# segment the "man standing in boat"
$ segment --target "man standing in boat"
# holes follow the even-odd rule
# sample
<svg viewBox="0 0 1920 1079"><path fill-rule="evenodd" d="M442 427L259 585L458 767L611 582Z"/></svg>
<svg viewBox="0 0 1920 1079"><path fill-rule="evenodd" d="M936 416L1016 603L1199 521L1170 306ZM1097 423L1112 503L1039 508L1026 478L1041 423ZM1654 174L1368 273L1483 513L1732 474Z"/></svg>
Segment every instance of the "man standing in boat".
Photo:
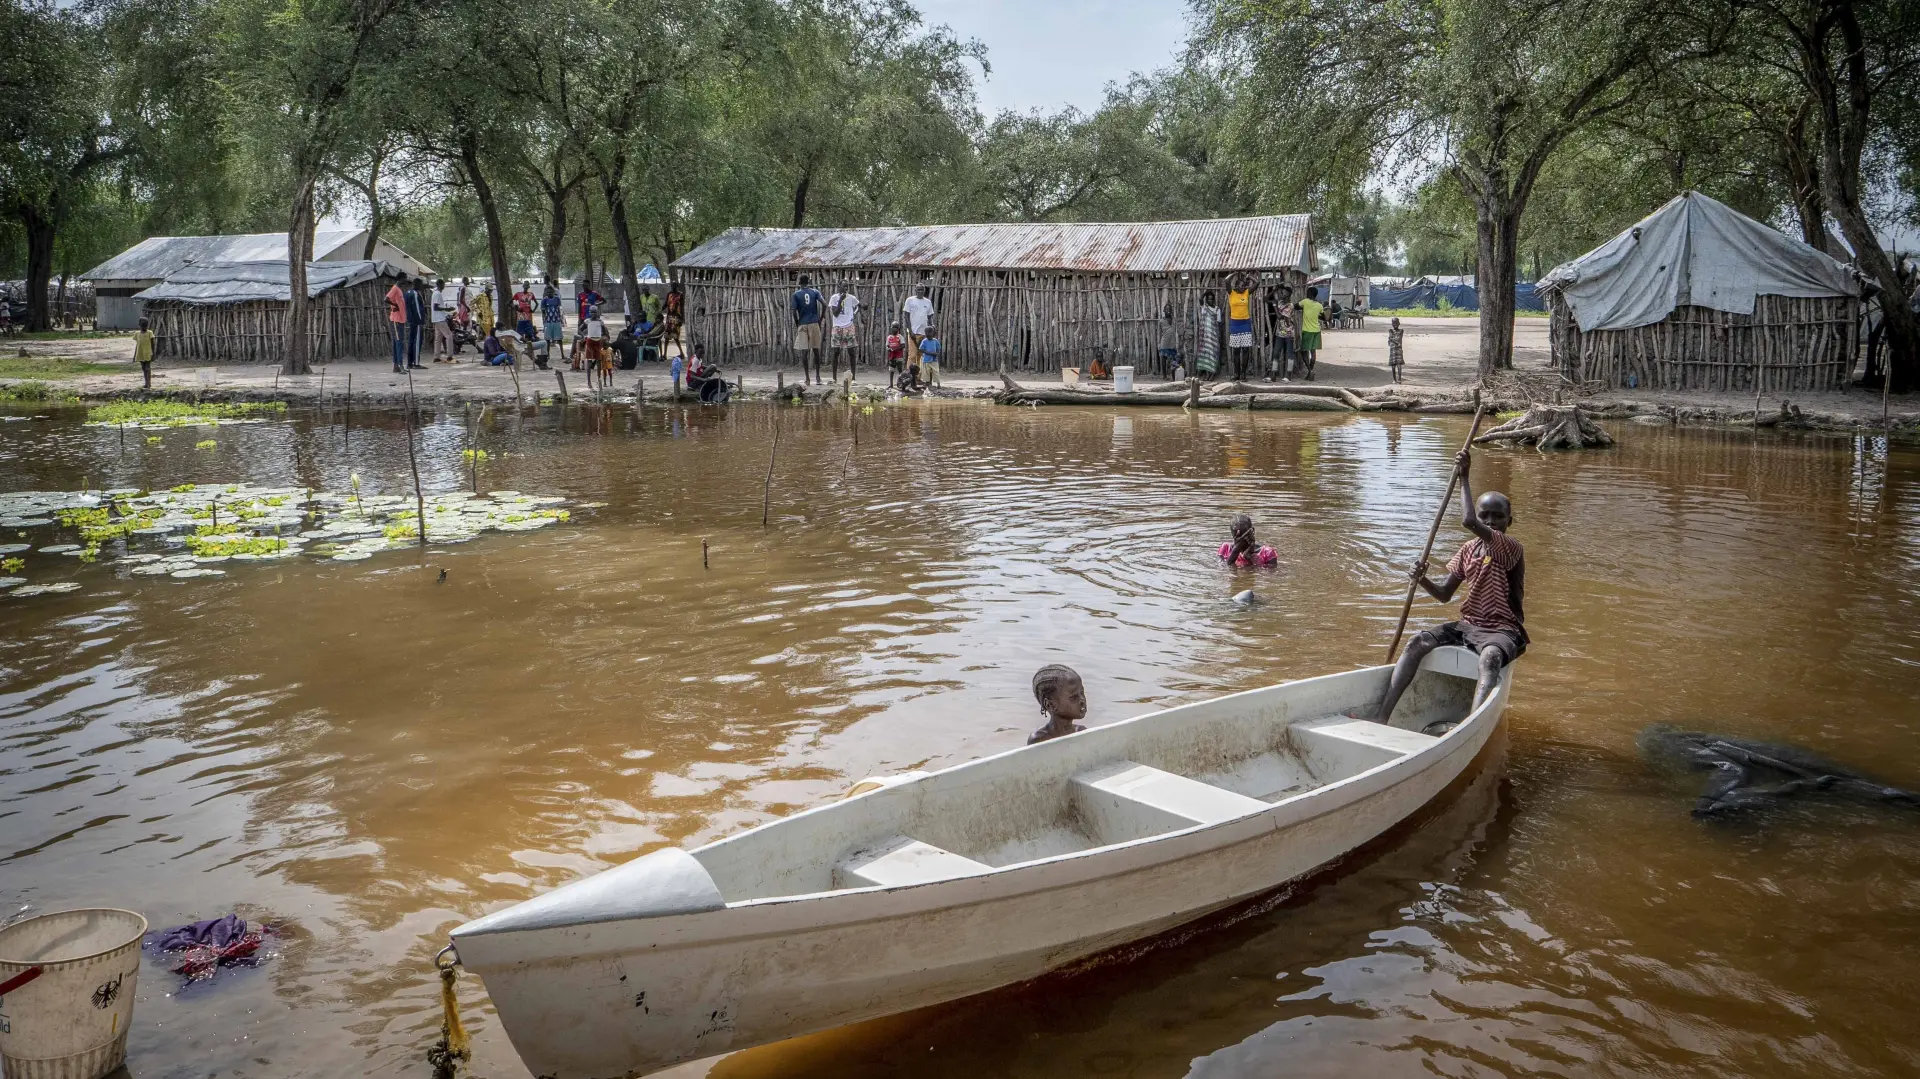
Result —
<svg viewBox="0 0 1920 1079"><path fill-rule="evenodd" d="M1412 637L1396 666L1377 719L1385 723L1418 670L1421 660L1436 647L1447 645L1465 646L1480 655L1480 675L1473 703L1476 708L1494 690L1503 668L1521 655L1530 641L1523 626L1524 552L1521 544L1505 534L1514 520L1510 501L1503 493L1487 492L1476 502L1469 487L1470 451L1464 447L1455 457L1463 503L1463 525L1476 537L1465 542L1446 565L1447 575L1437 582L1426 577L1427 562L1421 559L1412 570L1413 580L1435 600L1448 603L1463 583L1469 588L1458 619L1424 630Z"/></svg>

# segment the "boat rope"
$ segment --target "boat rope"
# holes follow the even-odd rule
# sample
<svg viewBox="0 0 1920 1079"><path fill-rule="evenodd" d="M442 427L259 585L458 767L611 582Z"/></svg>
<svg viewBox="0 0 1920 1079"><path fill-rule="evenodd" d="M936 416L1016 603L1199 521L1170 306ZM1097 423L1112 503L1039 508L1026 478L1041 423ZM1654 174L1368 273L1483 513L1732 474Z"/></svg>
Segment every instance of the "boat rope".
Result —
<svg viewBox="0 0 1920 1079"><path fill-rule="evenodd" d="M427 1056L435 1079L453 1079L461 1065L469 1062L471 1055L469 1038L460 1017L455 985L460 964L457 952L451 943L435 955L434 964L439 974L441 1003L443 1011L441 1039L428 1050Z"/></svg>

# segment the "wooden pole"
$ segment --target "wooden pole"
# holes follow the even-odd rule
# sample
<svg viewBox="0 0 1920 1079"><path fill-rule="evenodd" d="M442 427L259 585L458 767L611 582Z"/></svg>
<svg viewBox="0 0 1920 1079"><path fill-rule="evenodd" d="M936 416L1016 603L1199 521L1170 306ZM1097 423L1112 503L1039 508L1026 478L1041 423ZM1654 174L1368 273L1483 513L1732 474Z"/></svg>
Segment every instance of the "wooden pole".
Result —
<svg viewBox="0 0 1920 1079"><path fill-rule="evenodd" d="M349 370L347 377L347 387L343 417L343 443L350 441L351 409L351 382L352 374Z"/></svg>
<svg viewBox="0 0 1920 1079"><path fill-rule="evenodd" d="M1430 555L1440 526L1444 519L1458 480L1458 468L1450 468L1448 484L1431 526L1420 559L1424 563ZM1393 663L1407 622L1418 585L1417 580L1410 580L1403 606L1389 650L1387 662ZM1469 448L1477 434L1484 411L1481 393L1477 388L1474 395L1476 407L1469 433L1462 448Z"/></svg>
<svg viewBox="0 0 1920 1079"><path fill-rule="evenodd" d="M710 570L709 557L709 545L707 540L703 538L702 543L702 553L703 569Z"/></svg>
<svg viewBox="0 0 1920 1079"><path fill-rule="evenodd" d="M427 544L427 528L424 510L424 502L414 443L415 401L411 369L409 367L406 424L408 428L407 437L407 445L416 499L417 517L417 529L420 546L424 549Z"/></svg>
<svg viewBox="0 0 1920 1079"><path fill-rule="evenodd" d="M770 501L770 486L774 471L780 428L780 418L779 405L777 401L774 406L775 410L774 434L770 451L769 463L763 487L763 508L762 527L766 527L768 522Z"/></svg>
<svg viewBox="0 0 1920 1079"><path fill-rule="evenodd" d="M562 401L564 403L570 400L566 383L563 372L556 368L554 372L559 388L559 394Z"/></svg>

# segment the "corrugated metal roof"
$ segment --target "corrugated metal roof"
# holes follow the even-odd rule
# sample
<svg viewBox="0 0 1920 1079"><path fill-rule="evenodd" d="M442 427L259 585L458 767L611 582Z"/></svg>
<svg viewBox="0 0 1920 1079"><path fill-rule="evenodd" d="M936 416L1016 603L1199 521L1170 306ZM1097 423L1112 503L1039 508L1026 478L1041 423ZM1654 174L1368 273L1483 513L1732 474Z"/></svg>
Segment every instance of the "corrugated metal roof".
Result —
<svg viewBox="0 0 1920 1079"><path fill-rule="evenodd" d="M705 269L843 268L885 266L1071 270L1091 272L1153 272L1309 268L1312 255L1311 219L1307 214L1168 222L944 225L861 229L729 229L676 260L675 267Z"/></svg>
<svg viewBox="0 0 1920 1079"><path fill-rule="evenodd" d="M220 263L250 263L287 259L287 233L265 233L220 236L150 237L80 276L85 281L160 281L186 266ZM366 229L322 229L315 232L313 248L316 260L329 260L344 247L355 242L364 243ZM378 243L383 257L416 274L430 274L432 270L383 239Z"/></svg>
<svg viewBox="0 0 1920 1079"><path fill-rule="evenodd" d="M214 305L266 300L284 302L290 300L289 266L283 258L274 261L220 262L190 265L171 274L164 282L140 292L133 298L148 302L167 301ZM309 296L316 296L329 289L361 283L376 277L403 275L403 269L387 261L315 261L307 264Z"/></svg>

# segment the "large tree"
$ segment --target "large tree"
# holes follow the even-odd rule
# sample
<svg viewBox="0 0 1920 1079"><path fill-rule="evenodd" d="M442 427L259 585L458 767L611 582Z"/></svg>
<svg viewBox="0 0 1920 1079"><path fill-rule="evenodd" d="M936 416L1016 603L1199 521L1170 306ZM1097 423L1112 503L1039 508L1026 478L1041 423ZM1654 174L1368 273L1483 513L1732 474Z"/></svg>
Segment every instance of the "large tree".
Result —
<svg viewBox="0 0 1920 1079"><path fill-rule="evenodd" d="M1198 54L1234 82L1239 95L1238 143L1246 160L1302 203L1321 209L1350 206L1382 169L1400 176L1438 170L1455 181L1474 210L1477 275L1481 306L1480 368L1483 376L1511 366L1514 297L1520 233L1526 209L1544 169L1572 136L1632 106L1656 71L1721 48L1725 22L1704 6L1686 9L1653 0L1416 0L1388 5L1368 0L1199 0L1203 21Z"/></svg>

